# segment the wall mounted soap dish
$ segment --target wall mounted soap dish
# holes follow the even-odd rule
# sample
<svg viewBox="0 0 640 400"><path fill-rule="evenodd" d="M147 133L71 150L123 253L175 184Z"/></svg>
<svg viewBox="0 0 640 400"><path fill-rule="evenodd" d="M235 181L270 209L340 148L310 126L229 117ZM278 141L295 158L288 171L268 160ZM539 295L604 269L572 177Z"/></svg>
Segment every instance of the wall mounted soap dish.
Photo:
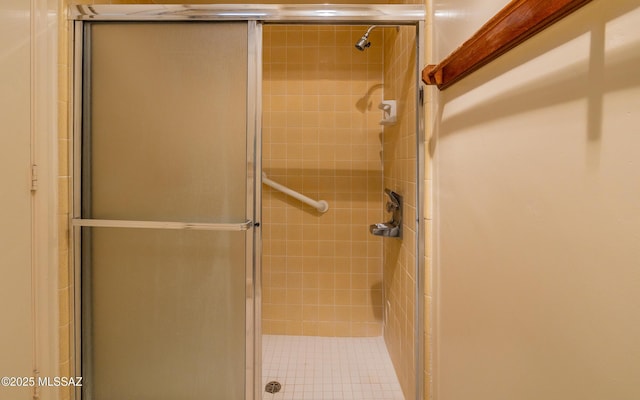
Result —
<svg viewBox="0 0 640 400"><path fill-rule="evenodd" d="M381 125L394 125L397 121L397 107L396 100L386 100L381 102L378 107L379 109L383 110L383 118L380 122Z"/></svg>

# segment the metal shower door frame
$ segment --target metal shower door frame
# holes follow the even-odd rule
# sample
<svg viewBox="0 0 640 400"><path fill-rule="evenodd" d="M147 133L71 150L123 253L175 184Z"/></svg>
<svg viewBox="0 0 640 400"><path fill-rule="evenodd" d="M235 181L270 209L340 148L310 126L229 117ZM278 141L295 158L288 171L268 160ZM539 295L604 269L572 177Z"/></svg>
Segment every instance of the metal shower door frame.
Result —
<svg viewBox="0 0 640 400"><path fill-rule="evenodd" d="M415 368L416 400L422 400L425 394L424 371L429 360L425 360L424 341L426 328L424 319L425 269L425 209L425 149L424 94L420 71L424 63L426 9L421 5L338 5L246 4L160 5L156 4L134 5L113 5L73 5L69 10L72 69L70 103L71 137L69 150L71 155L71 189L70 254L75 277L75 288L79 287L81 254L80 231L82 226L103 226L111 224L98 220L81 220L81 144L79 139L82 132L83 116L83 79L82 75L85 37L84 24L91 21L247 21L249 31L248 39L247 148L248 156L247 215L253 215L253 220L228 229L248 230L246 262L247 285L246 312L246 375L245 400L260 400L262 395L261 378L261 278L261 224L262 116L262 24L389 25L415 26L416 32L416 115L416 213L415 274L416 278L415 297ZM82 335L80 330L81 294L79 290L73 292L74 311L74 337L71 347L73 361L71 375L79 375L81 368ZM217 229L212 227L176 223L162 228L185 229ZM81 399L81 388L76 388L75 399ZM136 225L139 221L124 221L122 223Z"/></svg>
<svg viewBox="0 0 640 400"><path fill-rule="evenodd" d="M258 379L254 361L255 347L255 299L256 275L259 246L261 213L260 198L256 179L258 169L261 164L260 140L259 107L261 70L260 66L262 26L254 21L246 21L248 34L247 49L247 86L246 155L247 159L246 206L247 221L235 223L198 223L163 221L135 221L90 219L82 218L82 205L83 201L82 186L83 175L82 164L83 151L82 138L91 118L88 107L83 101L89 88L90 82L89 76L83 76L83 72L89 71L87 60L90 54L90 32L86 21L73 21L73 69L71 109L73 118L70 148L72 159L71 193L70 250L74 272L74 338L72 347L73 355L72 375L81 377L83 369L83 349L86 353L85 360L90 354L90 332L84 332L80 322L83 317L83 307L87 306L83 300L82 285L81 264L84 257L81 236L82 227L105 227L151 229L216 231L244 231L246 243L245 264L246 288L245 320L245 391L247 400L253 400L256 393L254 382ZM75 399L82 398L82 387L76 387ZM90 391L91 382L85 380L84 385ZM91 314L85 313L84 319Z"/></svg>

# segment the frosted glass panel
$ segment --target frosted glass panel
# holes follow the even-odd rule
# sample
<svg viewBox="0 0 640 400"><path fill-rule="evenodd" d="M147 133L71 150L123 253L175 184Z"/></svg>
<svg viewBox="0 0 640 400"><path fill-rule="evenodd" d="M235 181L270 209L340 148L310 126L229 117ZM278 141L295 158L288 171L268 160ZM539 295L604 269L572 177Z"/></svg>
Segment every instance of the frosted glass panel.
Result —
<svg viewBox="0 0 640 400"><path fill-rule="evenodd" d="M91 305L91 327L82 327L92 335L88 340L91 345L91 367L84 372L95 400L158 400L243 399L245 387L245 232L186 231L139 229L84 228L85 249L90 248L90 269L85 269L84 286L92 288L84 300Z"/></svg>
<svg viewBox="0 0 640 400"><path fill-rule="evenodd" d="M247 50L247 23L96 23L91 25L90 71L87 75L87 88L90 107L85 108L84 167L83 194L83 218L201 222L236 222L244 220L246 206L247 148L246 134Z"/></svg>
<svg viewBox="0 0 640 400"><path fill-rule="evenodd" d="M247 189L251 184L248 170L253 167L247 137L248 23L179 22L175 23L142 22L134 23L99 22L87 24L84 72L82 158L82 219L209 223L238 223L253 219ZM157 400L244 399L250 365L246 365L247 334L253 327L247 326L247 282L253 281L245 274L251 261L252 231L247 232L88 227L82 229L82 317L84 397L93 400Z"/></svg>

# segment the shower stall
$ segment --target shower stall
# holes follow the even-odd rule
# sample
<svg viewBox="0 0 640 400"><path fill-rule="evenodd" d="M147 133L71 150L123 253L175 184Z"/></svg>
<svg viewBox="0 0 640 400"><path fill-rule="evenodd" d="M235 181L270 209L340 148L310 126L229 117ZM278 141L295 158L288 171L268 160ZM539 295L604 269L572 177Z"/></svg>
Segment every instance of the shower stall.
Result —
<svg viewBox="0 0 640 400"><path fill-rule="evenodd" d="M75 272L74 369L87 383L75 393L78 399L278 399L293 392L286 377L267 376L263 363L263 343L292 349L308 338L363 338L361 354L376 347L389 352L406 399L423 398L424 354L423 300L424 270L424 223L423 218L424 144L419 77L424 29L423 6L208 5L180 6L145 5L76 6L71 10L74 35L72 250ZM368 226L385 218L385 189L404 192L403 238L382 238L369 235ZM321 212L273 188L285 186L326 202L329 208ZM398 99L397 126L382 123L389 94ZM325 350L347 354L352 342L327 346ZM269 175L271 186L263 185L263 174Z"/></svg>

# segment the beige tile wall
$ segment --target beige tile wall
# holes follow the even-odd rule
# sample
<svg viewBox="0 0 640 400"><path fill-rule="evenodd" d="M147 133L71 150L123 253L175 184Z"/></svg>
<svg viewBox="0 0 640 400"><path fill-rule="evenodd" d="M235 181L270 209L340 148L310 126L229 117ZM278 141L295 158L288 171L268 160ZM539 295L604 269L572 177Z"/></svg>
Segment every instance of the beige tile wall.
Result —
<svg viewBox="0 0 640 400"><path fill-rule="evenodd" d="M382 217L381 111L377 107L382 97L382 33L376 31L370 36L374 46L361 53L353 46L368 27L298 26L272 26L264 27L263 134L263 167L270 178L310 197L327 200L331 208L325 214L264 186L263 195L263 333L278 334L337 336L363 336L380 335L382 330L382 242L368 233L368 225L379 221Z"/></svg>
<svg viewBox="0 0 640 400"><path fill-rule="evenodd" d="M402 27L397 30L387 28L385 34L385 55L384 94L385 100L396 100L398 109L398 124L385 127L384 140L384 186L400 194L404 199L403 216L403 240L389 239L384 241L384 296L386 311L385 340L406 399L415 398L415 361L414 352L415 306L415 284L416 235L415 228L416 208L416 109L415 95L416 32L414 27Z"/></svg>
<svg viewBox="0 0 640 400"><path fill-rule="evenodd" d="M60 0L59 6L58 31L59 44L58 49L58 105L59 109L58 116L58 141L59 173L58 182L59 210L58 236L59 240L59 272L58 276L59 324L59 372L60 376L71 376L70 366L71 362L70 348L71 344L72 323L71 304L69 298L72 291L72 282L70 278L69 259L69 195L68 197L70 168L68 155L69 139L68 107L69 103L68 82L69 68L68 45L68 29L65 17L67 4L67 0ZM60 387L60 400L69 400L71 389L64 387Z"/></svg>

